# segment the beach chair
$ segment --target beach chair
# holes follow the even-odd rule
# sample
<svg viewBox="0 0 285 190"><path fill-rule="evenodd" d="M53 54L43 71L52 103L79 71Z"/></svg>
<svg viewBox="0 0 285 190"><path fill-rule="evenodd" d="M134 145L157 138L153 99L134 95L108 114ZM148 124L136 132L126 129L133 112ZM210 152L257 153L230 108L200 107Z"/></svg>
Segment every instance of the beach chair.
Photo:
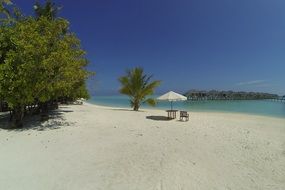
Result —
<svg viewBox="0 0 285 190"><path fill-rule="evenodd" d="M189 113L188 115L187 111L180 111L180 120L183 121L189 121Z"/></svg>
<svg viewBox="0 0 285 190"><path fill-rule="evenodd" d="M77 101L73 102L73 104L78 105L82 105L84 103L80 100L75 100Z"/></svg>

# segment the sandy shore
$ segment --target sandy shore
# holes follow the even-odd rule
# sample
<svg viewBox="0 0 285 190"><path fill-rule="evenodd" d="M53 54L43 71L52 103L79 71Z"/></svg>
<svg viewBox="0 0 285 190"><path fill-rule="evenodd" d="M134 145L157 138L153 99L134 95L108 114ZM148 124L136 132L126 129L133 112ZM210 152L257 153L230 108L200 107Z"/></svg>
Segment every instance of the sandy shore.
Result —
<svg viewBox="0 0 285 190"><path fill-rule="evenodd" d="M43 124L47 128L39 127L39 123L34 124L31 129L9 131L0 129L0 189L7 190L127 190L217 190L285 190L285 119L237 114L209 113L190 113L190 122L181 122L177 120L164 121L165 112L157 110L146 110L139 112L135 112L124 109L107 108L86 104L82 106L63 106L54 114L54 118Z"/></svg>

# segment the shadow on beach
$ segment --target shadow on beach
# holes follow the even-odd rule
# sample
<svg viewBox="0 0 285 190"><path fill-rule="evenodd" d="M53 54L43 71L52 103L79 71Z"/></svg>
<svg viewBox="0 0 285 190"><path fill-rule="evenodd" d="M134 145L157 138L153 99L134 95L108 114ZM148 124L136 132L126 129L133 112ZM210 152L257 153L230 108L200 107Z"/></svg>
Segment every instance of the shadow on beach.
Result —
<svg viewBox="0 0 285 190"><path fill-rule="evenodd" d="M119 111L123 111L136 112L146 112L142 110L135 111L131 109L123 108L110 108L109 110Z"/></svg>
<svg viewBox="0 0 285 190"><path fill-rule="evenodd" d="M56 110L50 112L49 115L48 119L42 121L40 115L29 115L24 118L23 123L23 127L21 128L13 128L11 122L9 122L10 117L9 113L1 114L0 117L0 130L15 131L19 132L23 131L32 130L42 131L49 130L58 129L62 127L70 126L74 123L70 122L67 122L65 118L64 117L64 113L70 112L74 112L70 110Z"/></svg>
<svg viewBox="0 0 285 190"><path fill-rule="evenodd" d="M164 116L146 116L146 120L147 119L158 121L170 121L170 119L168 117Z"/></svg>

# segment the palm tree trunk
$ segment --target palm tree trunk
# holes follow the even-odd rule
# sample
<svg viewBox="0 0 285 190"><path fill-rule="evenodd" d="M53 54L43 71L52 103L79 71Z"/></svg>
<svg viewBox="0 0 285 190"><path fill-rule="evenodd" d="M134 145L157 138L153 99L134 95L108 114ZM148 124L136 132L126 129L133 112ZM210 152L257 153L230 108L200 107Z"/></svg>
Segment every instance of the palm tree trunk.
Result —
<svg viewBox="0 0 285 190"><path fill-rule="evenodd" d="M133 109L134 111L138 111L140 106L138 102L135 102L134 105Z"/></svg>

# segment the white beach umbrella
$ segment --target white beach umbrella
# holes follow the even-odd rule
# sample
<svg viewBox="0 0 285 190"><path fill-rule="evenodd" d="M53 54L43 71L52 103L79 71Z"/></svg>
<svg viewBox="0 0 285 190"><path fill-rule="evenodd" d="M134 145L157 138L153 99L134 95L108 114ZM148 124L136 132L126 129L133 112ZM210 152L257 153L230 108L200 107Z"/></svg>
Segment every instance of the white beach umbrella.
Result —
<svg viewBox="0 0 285 190"><path fill-rule="evenodd" d="M169 92L168 92L165 94L157 98L159 100L170 101L171 103L171 109L172 111L172 107L173 101L186 101L187 99L188 98L184 96L175 92L171 91Z"/></svg>

